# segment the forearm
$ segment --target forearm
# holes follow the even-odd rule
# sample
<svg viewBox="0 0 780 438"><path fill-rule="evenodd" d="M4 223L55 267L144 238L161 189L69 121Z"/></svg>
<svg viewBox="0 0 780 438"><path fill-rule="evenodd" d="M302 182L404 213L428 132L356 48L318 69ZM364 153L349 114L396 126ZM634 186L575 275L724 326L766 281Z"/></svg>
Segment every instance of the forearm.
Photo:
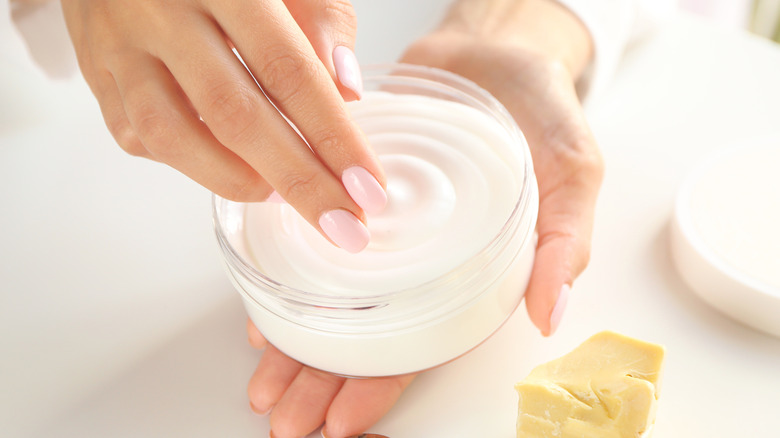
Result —
<svg viewBox="0 0 780 438"><path fill-rule="evenodd" d="M508 45L517 46L536 52L562 64L575 80L579 78L593 56L593 44L589 32L582 22L565 7L552 0L457 0L453 5L437 31L444 33L453 32Z"/></svg>

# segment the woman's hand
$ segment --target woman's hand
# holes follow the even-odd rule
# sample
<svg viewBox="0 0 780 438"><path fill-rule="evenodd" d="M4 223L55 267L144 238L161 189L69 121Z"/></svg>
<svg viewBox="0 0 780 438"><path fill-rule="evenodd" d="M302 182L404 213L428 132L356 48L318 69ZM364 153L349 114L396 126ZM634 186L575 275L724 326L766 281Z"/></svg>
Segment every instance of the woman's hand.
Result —
<svg viewBox="0 0 780 438"><path fill-rule="evenodd" d="M574 85L591 56L592 47L587 30L567 9L550 0L527 0L511 2L492 0L460 0L452 9L440 29L411 46L401 61L445 69L470 79L493 94L509 111L523 132L529 144L540 192L540 206L537 227L539 237L534 267L525 298L529 317L545 336L552 334L560 322L572 283L588 264L595 206L603 172L603 163L596 143L587 123Z"/></svg>
<svg viewBox="0 0 780 438"><path fill-rule="evenodd" d="M359 69L353 50L356 20L348 0L170 0L162 1L62 0L63 9L84 77L97 98L109 130L124 151L169 164L221 196L238 201L263 201L276 191L335 244L351 252L361 251L369 239L364 213L382 209L385 201L383 170L364 137L347 113L343 100L359 98L363 88ZM235 47L246 66L232 52ZM285 120L289 118L301 135Z"/></svg>
<svg viewBox="0 0 780 438"><path fill-rule="evenodd" d="M347 379L307 367L285 355L267 342L252 323L248 320L247 327L250 344L256 348L265 350L256 370L249 383L248 390L251 408L260 415L269 415L273 438L303 437L316 429L324 422L323 435L327 438L344 438L362 433L380 419L393 405L406 387L413 379L415 375L369 379Z"/></svg>

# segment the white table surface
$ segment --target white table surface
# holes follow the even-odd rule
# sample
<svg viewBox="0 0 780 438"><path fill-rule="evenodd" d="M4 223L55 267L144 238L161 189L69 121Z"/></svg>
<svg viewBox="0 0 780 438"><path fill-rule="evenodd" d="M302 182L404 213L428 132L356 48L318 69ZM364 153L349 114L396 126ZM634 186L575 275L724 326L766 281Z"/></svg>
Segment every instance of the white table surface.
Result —
<svg viewBox="0 0 780 438"><path fill-rule="evenodd" d="M21 50L21 43L4 21L0 36L0 212L0 437L267 437L268 421L250 412L244 387L260 355L246 345L242 304L223 272L211 226L209 193L166 166L124 155L105 129L96 104L80 77L51 81L34 69ZM780 340L737 324L706 306L681 281L670 262L666 232L674 195L685 174L712 150L767 135L780 139L780 48L757 38L720 29L688 17L681 17L628 54L610 89L588 111L606 160L607 172L598 207L591 266L576 284L558 334L546 340L532 327L522 306L497 334L466 357L420 376L373 431L395 437L513 437L517 399L512 386L538 364L565 353L595 332L609 328L669 347L655 437L777 437L780 400ZM394 60L405 45L435 21L438 1L420 2L413 15L399 2L356 2L360 21L358 54L363 63Z"/></svg>

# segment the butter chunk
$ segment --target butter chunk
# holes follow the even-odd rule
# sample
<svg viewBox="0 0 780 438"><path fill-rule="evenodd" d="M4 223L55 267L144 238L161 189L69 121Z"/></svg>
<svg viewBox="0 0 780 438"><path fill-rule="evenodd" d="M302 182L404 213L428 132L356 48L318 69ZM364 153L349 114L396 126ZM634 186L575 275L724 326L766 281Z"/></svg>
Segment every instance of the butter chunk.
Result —
<svg viewBox="0 0 780 438"><path fill-rule="evenodd" d="M517 425L517 438L620 438L649 437L654 422L665 350L662 346L642 341L608 331L604 331L593 336L565 356L536 367L527 378L515 385L520 398Z"/></svg>

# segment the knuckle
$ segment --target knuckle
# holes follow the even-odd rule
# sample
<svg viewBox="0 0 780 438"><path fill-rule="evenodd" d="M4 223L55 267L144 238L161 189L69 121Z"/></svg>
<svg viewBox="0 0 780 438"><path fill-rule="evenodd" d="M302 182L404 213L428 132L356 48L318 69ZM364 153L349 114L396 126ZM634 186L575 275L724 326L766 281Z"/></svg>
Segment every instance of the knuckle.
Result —
<svg viewBox="0 0 780 438"><path fill-rule="evenodd" d="M577 168L579 173L585 181L591 182L598 186L602 183L604 172L604 164L602 156L598 150L592 150L581 154Z"/></svg>
<svg viewBox="0 0 780 438"><path fill-rule="evenodd" d="M352 3L348 0L331 0L324 9L330 21L338 24L350 32L353 36L357 28L357 17Z"/></svg>
<svg viewBox="0 0 780 438"><path fill-rule="evenodd" d="M321 185L316 174L305 174L298 172L292 172L285 174L281 181L281 189L280 193L284 199L304 199L310 197L319 192Z"/></svg>
<svg viewBox="0 0 780 438"><path fill-rule="evenodd" d="M109 131L121 149L131 156L144 157L148 155L148 152L136 134L126 117L123 115L119 116L114 116L106 119L106 125Z"/></svg>
<svg viewBox="0 0 780 438"><path fill-rule="evenodd" d="M131 156L138 157L142 157L146 158L150 155L138 137L134 135L131 131L130 133L122 137L115 137L115 138L121 149Z"/></svg>
<svg viewBox="0 0 780 438"><path fill-rule="evenodd" d="M217 193L224 198L236 202L256 202L264 200L270 191L270 189L260 175L256 174L255 175L237 179L230 181L223 181L224 187Z"/></svg>
<svg viewBox="0 0 780 438"><path fill-rule="evenodd" d="M604 169L604 165L603 158L591 135L587 133L582 133L563 138L559 137L559 132L553 132L547 136L545 143L553 145L556 159L562 169L572 178L579 180L600 183L603 177Z"/></svg>
<svg viewBox="0 0 780 438"><path fill-rule="evenodd" d="M345 140L347 131L334 126L330 126L321 129L310 137L311 147L319 154L325 154L331 156L335 156L344 155L346 152L346 144Z"/></svg>
<svg viewBox="0 0 780 438"><path fill-rule="evenodd" d="M208 125L226 144L233 144L242 142L251 131L257 121L259 112L258 97L254 91L244 86L233 83L222 83L211 87L207 94L207 103Z"/></svg>
<svg viewBox="0 0 780 438"><path fill-rule="evenodd" d="M179 161L181 153L179 140L180 124L179 116L171 109L165 106L152 103L142 103L133 110L133 122L137 135L147 151L153 154L155 158L163 162L170 163Z"/></svg>
<svg viewBox="0 0 780 438"><path fill-rule="evenodd" d="M278 47L268 50L264 63L260 70L258 79L264 89L277 101L286 101L292 99L300 93L309 78L315 76L315 66L301 54L296 51L292 51L287 47Z"/></svg>
<svg viewBox="0 0 780 438"><path fill-rule="evenodd" d="M164 143L169 135L171 123L171 118L167 111L160 109L160 107L152 105L140 105L135 112L134 123L138 135L145 144L157 144Z"/></svg>

